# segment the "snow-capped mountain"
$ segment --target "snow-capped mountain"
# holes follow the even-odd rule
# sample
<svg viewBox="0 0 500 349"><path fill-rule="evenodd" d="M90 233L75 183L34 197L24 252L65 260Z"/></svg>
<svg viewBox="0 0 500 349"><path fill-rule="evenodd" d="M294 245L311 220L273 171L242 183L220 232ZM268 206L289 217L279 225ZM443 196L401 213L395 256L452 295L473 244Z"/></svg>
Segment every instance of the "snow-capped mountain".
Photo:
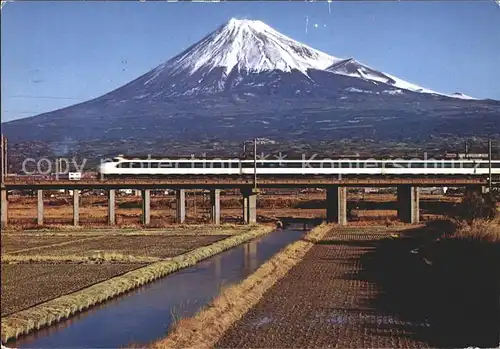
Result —
<svg viewBox="0 0 500 349"><path fill-rule="evenodd" d="M174 75L184 73L194 74L201 70L211 70L222 67L226 76L230 74L233 69L250 73L258 73L266 71L279 70L285 72L297 70L307 75L307 69L324 69L340 59L314 49L296 41L280 33L261 21L253 20L238 20L233 18L197 43L159 67L156 71L169 71Z"/></svg>
<svg viewBox="0 0 500 349"><path fill-rule="evenodd" d="M295 77L291 80L303 80L311 82L307 73L312 70L322 70L339 61L339 59L300 43L278 32L261 21L232 19L181 53L131 83L136 98L164 98L226 92L236 87L269 85L273 81L290 79L281 75L286 74ZM126 90L130 89L125 85Z"/></svg>
<svg viewBox="0 0 500 349"><path fill-rule="evenodd" d="M362 79L367 81L380 82L397 88L414 92L435 94L454 98L473 99L475 98L459 93L454 93L449 95L440 93L408 82L388 74L380 72L368 66L364 65L352 58L350 58L335 63L331 66L325 69L326 70L336 74L339 74Z"/></svg>
<svg viewBox="0 0 500 349"><path fill-rule="evenodd" d="M303 141L359 137L396 140L420 138L438 134L459 135L500 129L500 102L484 100L465 100L473 98L459 93L447 95L408 82L365 65L353 59L342 59L314 49L282 34L260 21L231 19L183 52L120 88L89 101L47 113L2 124L2 128L12 142L39 141L66 144L69 138L74 145L83 142L95 142L94 148L106 141L140 149L148 144L175 142L181 143L212 139L239 141L257 137Z"/></svg>
<svg viewBox="0 0 500 349"><path fill-rule="evenodd" d="M459 94L443 94L408 82L386 73L381 72L362 64L354 59L341 59L311 48L280 33L261 21L255 20L239 20L233 18L223 25L184 51L133 82L134 98L139 99L163 98L204 94L267 86L273 82L277 88L272 91L283 89L290 93L310 91L312 86L323 88L322 93L329 89L333 94L339 87L357 90L371 88L364 82L372 82L371 87L380 90L393 91L394 89L439 95L455 98L473 98ZM319 72L333 74L327 77L318 77ZM288 88L293 80L294 89ZM269 89L264 89L264 93L269 93ZM341 78L340 75L354 79Z"/></svg>

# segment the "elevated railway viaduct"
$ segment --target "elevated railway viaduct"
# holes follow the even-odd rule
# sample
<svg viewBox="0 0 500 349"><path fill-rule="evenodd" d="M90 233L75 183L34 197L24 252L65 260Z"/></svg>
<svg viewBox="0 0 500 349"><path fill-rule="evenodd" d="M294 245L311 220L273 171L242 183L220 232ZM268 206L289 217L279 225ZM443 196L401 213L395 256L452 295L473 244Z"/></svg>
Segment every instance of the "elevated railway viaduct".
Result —
<svg viewBox="0 0 500 349"><path fill-rule="evenodd" d="M243 197L243 219L246 224L256 223L258 188L326 188L327 221L343 225L347 224L347 187L397 187L398 218L405 223L419 223L419 187L466 187L466 193L483 192L488 184L488 177L476 176L472 177L460 176L415 176L400 178L383 176L349 177L339 178L335 176L268 176L259 178L257 187L253 176L205 176L183 175L182 176L157 178L126 178L66 180L43 180L15 177L6 178L1 188L1 224L5 227L8 223L8 190L37 190L37 223L43 226L43 190L73 189L73 223L76 227L79 223L79 198L81 189L105 189L108 194L108 223L113 226L115 222L115 190L120 189L131 189L142 190L142 223L146 225L150 223L150 191L160 189L174 189L176 193L176 219L178 223L184 223L186 215L185 192L190 189L203 189L210 190L211 216L213 224L220 224L220 189L239 189Z"/></svg>

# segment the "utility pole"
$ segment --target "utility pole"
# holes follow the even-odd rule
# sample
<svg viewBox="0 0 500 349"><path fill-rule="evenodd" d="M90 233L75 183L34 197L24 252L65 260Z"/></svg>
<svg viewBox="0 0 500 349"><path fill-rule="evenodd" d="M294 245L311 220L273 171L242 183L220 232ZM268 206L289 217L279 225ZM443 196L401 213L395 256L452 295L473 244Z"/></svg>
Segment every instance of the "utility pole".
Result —
<svg viewBox="0 0 500 349"><path fill-rule="evenodd" d="M5 164L4 158L5 154L4 149L4 137L5 136L1 135L0 148L1 146L1 158L2 156L1 163L1 184L5 183L4 182L4 173L5 175L4 162Z"/></svg>
<svg viewBox="0 0 500 349"><path fill-rule="evenodd" d="M469 151L468 143L469 142L465 141L465 157L467 160L468 156L468 149Z"/></svg>
<svg viewBox="0 0 500 349"><path fill-rule="evenodd" d="M7 138L3 135L2 134L0 138L1 148L1 183L3 184L8 173L7 150Z"/></svg>
<svg viewBox="0 0 500 349"><path fill-rule="evenodd" d="M254 139L254 190L256 193L257 189L257 139Z"/></svg>
<svg viewBox="0 0 500 349"><path fill-rule="evenodd" d="M196 218L197 212L196 197L196 190L193 191L194 201L194 214Z"/></svg>
<svg viewBox="0 0 500 349"><path fill-rule="evenodd" d="M488 141L488 149L489 167L489 192L492 193L492 142L490 138Z"/></svg>

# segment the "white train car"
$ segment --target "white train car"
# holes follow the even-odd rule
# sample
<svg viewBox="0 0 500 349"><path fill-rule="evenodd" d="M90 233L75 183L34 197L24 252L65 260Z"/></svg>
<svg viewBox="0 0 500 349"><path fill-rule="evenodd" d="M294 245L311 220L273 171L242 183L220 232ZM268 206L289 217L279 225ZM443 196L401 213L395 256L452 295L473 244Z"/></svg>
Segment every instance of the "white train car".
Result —
<svg viewBox="0 0 500 349"><path fill-rule="evenodd" d="M303 160L257 160L257 175L392 175L397 176L420 175L437 175L445 176L452 175L473 176L477 175L484 176L489 175L489 160L458 159L420 160L384 160L362 159L351 160L345 159L305 159ZM153 176L176 175L254 175L254 160L240 159L129 159L123 157L117 157L100 165L99 172L105 176ZM492 160L492 176L500 175L500 160Z"/></svg>

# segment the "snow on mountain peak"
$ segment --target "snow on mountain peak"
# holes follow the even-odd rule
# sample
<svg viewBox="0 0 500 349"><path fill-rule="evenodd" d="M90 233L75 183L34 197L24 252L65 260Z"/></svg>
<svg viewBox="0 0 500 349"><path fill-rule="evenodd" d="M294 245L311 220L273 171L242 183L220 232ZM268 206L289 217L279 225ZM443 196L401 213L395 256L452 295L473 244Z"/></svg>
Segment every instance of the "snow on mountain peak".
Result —
<svg viewBox="0 0 500 349"><path fill-rule="evenodd" d="M388 74L376 70L359 62L352 58L349 58L336 63L326 69L328 71L334 73L362 79L375 82L381 82L394 87L415 92L440 95L448 97L464 99L475 99L475 98L459 93L447 94L443 94L417 85Z"/></svg>
<svg viewBox="0 0 500 349"><path fill-rule="evenodd" d="M306 74L308 69L323 69L340 60L339 59L300 43L278 32L263 22L258 20L237 19L232 18L225 24L180 54L169 61L162 67L177 72L186 72L192 74L201 69L211 70L215 68L223 68L227 76L235 68L241 71L256 73L264 71L279 70L286 72L298 70Z"/></svg>
<svg viewBox="0 0 500 349"><path fill-rule="evenodd" d="M359 62L352 58L346 59L338 58L312 48L280 33L260 20L239 19L231 18L230 20L181 53L145 75L143 80L145 86L158 83L163 91L156 94L171 95L179 94L188 95L203 92L219 92L231 86L234 82L242 79L242 75L274 71L289 72L298 71L309 77L308 70L317 70L360 79L377 85L381 83L403 90L463 99L475 99L461 94L442 94L376 70Z"/></svg>

